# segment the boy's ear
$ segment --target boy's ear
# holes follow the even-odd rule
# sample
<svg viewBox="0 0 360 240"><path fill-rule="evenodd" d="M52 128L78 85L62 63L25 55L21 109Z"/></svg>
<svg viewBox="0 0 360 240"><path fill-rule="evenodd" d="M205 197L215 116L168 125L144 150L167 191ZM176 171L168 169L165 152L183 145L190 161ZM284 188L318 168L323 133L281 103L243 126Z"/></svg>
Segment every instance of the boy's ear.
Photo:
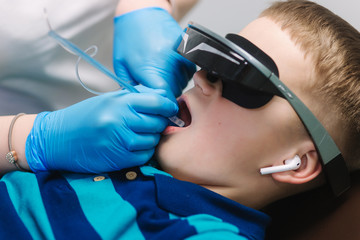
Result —
<svg viewBox="0 0 360 240"><path fill-rule="evenodd" d="M300 156L301 160L301 164L299 169L295 170L276 173L273 173L272 176L276 181L281 182L293 184L301 184L306 183L314 179L320 174L322 170L322 166L318 157L316 150L311 150L301 155Z"/></svg>

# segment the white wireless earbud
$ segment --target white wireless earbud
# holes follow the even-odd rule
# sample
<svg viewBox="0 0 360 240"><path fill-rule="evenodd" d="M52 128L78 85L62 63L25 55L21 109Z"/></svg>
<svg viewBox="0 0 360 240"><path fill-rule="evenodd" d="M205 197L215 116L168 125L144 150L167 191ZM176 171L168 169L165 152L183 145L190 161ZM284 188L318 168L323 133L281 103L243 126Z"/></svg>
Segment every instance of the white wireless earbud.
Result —
<svg viewBox="0 0 360 240"><path fill-rule="evenodd" d="M301 160L299 156L297 155L292 159L285 160L285 164L284 165L274 166L270 167L262 168L260 170L261 175L270 174L280 172L295 170L299 168L301 164Z"/></svg>

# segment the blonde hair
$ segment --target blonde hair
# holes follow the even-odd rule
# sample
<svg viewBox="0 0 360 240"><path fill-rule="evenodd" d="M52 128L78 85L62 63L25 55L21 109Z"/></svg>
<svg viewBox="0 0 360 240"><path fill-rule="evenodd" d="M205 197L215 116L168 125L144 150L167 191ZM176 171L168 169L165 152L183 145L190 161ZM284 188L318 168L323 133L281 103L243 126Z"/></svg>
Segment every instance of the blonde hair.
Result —
<svg viewBox="0 0 360 240"><path fill-rule="evenodd" d="M315 102L318 106L312 109L314 113L324 125L332 136L342 152L350 170L360 169L360 65L360 33L347 22L327 9L311 1L300 0L276 1L268 8L262 12L261 17L268 17L281 26L281 28L289 33L292 40L299 46L306 56L310 57L314 65L314 72L313 77L305 88L311 95Z"/></svg>

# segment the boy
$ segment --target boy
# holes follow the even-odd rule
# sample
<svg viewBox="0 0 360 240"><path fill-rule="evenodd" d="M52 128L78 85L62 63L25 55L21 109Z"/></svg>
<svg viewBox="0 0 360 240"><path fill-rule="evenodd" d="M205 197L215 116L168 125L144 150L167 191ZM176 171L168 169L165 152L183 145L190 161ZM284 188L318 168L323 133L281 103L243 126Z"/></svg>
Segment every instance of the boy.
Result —
<svg viewBox="0 0 360 240"><path fill-rule="evenodd" d="M2 203L1 230L2 238L46 238L133 239L153 238L160 239L262 239L269 217L257 210L279 199L320 186L325 182L319 157L315 146L307 131L290 105L285 99L275 96L269 99L265 105L250 109L240 106L226 97L225 84L203 69L194 75L195 87L180 98L181 111L180 116L188 123L185 128L167 127L156 154L163 172L147 166L96 176L75 174L41 173L37 174L14 172L3 177L0 191ZM272 58L277 66L280 78L312 111L326 127L343 153L350 169L356 169L357 153L350 140L358 138L359 124L355 126L357 112L355 96L360 96L356 91L356 69L359 63L355 57L360 48L354 47L359 41L359 34L340 19L314 3L303 1L277 2L243 30L239 34L254 44ZM261 175L259 171L263 167L282 165L286 159L291 159L298 155L302 164L298 169L274 173L270 175ZM339 63L347 63L346 70L340 73L344 65ZM347 32L347 37L339 31ZM331 91L339 91L330 96ZM345 41L353 44L340 44ZM174 178L168 176L165 172L171 174ZM323 79L330 82L324 84ZM339 84L340 79L346 79ZM334 85L341 85L334 89ZM338 106L333 110L331 106Z"/></svg>
<svg viewBox="0 0 360 240"><path fill-rule="evenodd" d="M259 209L273 201L319 185L323 182L319 157L315 147L305 128L288 103L281 98L275 97L263 107L251 109L245 107L237 109L223 98L227 94L220 81L206 81L206 73L199 72L194 76L195 88L179 99L185 101L190 107L192 122L189 128L174 130L171 135L163 138L158 148L159 158L163 168L177 178L184 179L203 185L233 199L240 196L246 198L238 201ZM358 125L356 116L358 109L356 103L358 95L351 92L356 91L358 64L356 57L358 50L359 36L357 31L334 15L313 3L301 1L290 1L286 3L275 4L263 13L261 17L248 25L240 34L253 43L273 58L280 72L280 78L312 111L329 131L344 155L350 170L357 169L358 149L354 147L358 141ZM285 159L289 159L296 155L301 157L301 167L293 172L289 171L272 174L272 181L258 174L258 169L264 166L282 165ZM244 182L254 185L253 187L243 187ZM187 151L178 151L178 146L184 147ZM346 71L340 62L347 62ZM205 97L199 98L199 88ZM350 52L349 56L338 52ZM330 59L335 63L327 62L323 59ZM324 104L324 100L335 105ZM229 128L235 124L238 123L237 127ZM324 22L331 22L324 27ZM228 112L228 107L235 108ZM219 161L221 155L224 160ZM323 38L329 41L324 43Z"/></svg>

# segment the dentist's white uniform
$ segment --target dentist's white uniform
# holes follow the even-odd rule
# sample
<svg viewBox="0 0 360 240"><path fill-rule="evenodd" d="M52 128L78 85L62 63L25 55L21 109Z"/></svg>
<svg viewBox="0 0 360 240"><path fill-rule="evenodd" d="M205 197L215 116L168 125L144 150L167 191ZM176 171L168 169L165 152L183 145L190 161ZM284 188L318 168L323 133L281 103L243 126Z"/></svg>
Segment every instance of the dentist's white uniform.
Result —
<svg viewBox="0 0 360 240"><path fill-rule="evenodd" d="M79 83L76 78L75 67L77 57L67 52L56 44L53 39L47 36L48 28L44 17L43 10L46 5L49 19L53 28L62 36L72 41L84 50L92 45L97 45L99 49L95 58L106 66L112 69L112 63L113 17L118 0L78 0L74 1L66 0L1 0L0 6L0 115L15 114L20 112L35 113L46 110L53 110L65 107L91 96ZM117 88L116 84L92 67L84 63L80 67L80 74L85 83L92 88L101 91L109 91Z"/></svg>

